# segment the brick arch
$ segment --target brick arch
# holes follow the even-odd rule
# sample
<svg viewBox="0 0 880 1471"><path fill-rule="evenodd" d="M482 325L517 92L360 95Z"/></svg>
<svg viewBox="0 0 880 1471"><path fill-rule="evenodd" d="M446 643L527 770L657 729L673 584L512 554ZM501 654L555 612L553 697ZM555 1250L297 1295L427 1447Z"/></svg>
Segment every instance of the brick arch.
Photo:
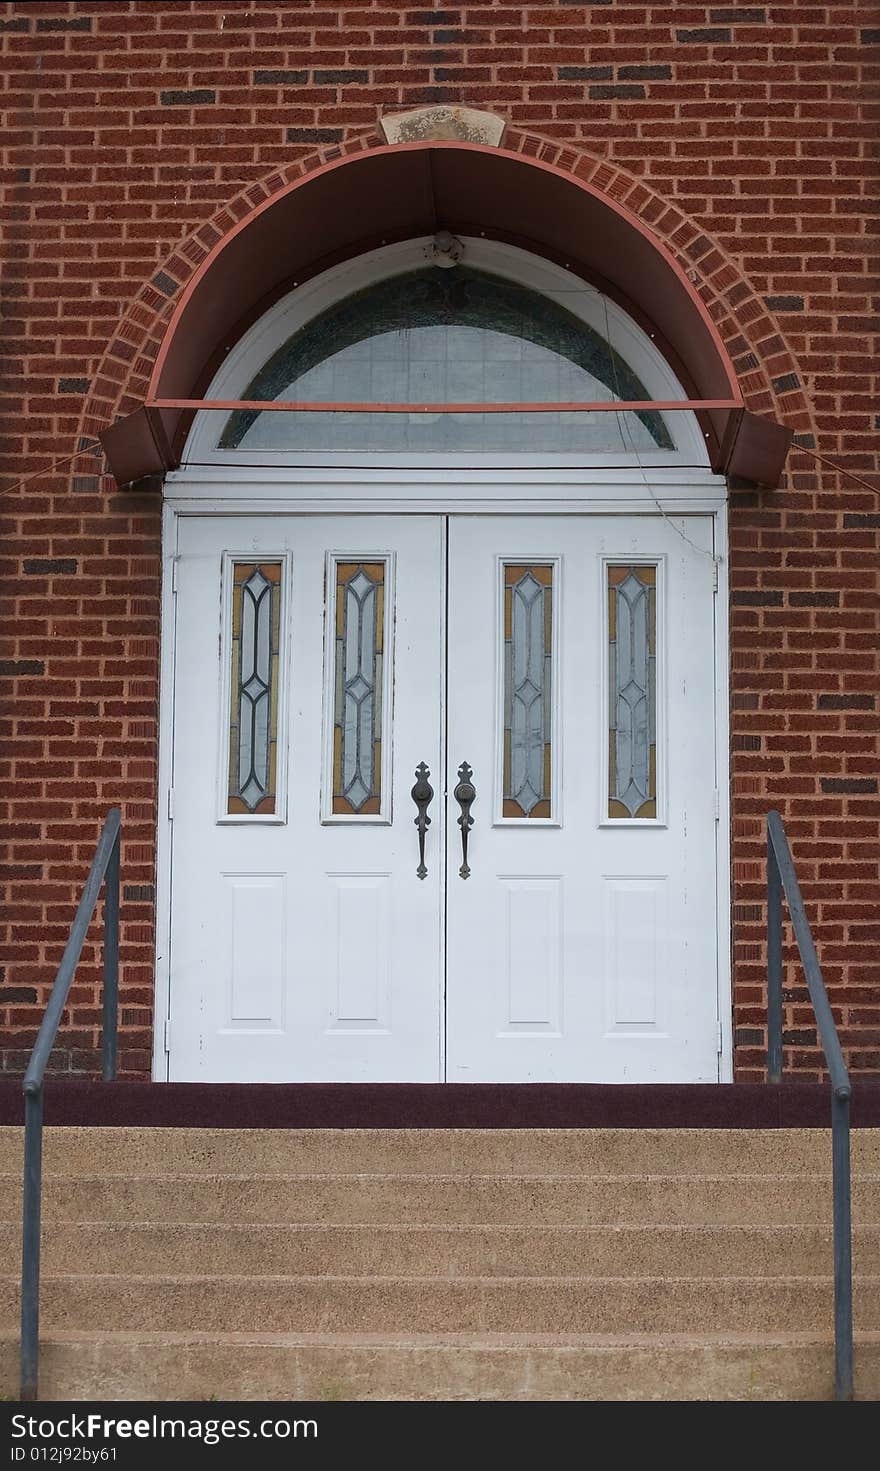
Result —
<svg viewBox="0 0 880 1471"><path fill-rule="evenodd" d="M811 407L804 393L798 363L775 317L732 258L701 226L637 177L594 153L510 126L503 137L503 153L529 159L569 175L632 219L664 246L687 277L706 310L733 366L745 404L752 412L777 419L802 437L813 432ZM82 411L80 435L92 437L142 404L179 299L208 257L242 221L273 199L332 163L386 148L385 139L374 129L318 150L281 168L273 168L263 179L248 185L179 243L141 288L107 346Z"/></svg>

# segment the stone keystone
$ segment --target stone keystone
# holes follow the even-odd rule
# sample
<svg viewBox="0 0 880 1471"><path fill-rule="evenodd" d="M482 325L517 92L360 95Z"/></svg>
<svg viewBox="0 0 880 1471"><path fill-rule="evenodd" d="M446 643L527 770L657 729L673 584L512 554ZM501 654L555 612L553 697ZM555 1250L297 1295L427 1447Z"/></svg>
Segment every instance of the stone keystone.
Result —
<svg viewBox="0 0 880 1471"><path fill-rule="evenodd" d="M444 105L433 105L384 116L379 119L379 125L388 144L434 141L458 141L496 147L500 145L506 124L503 118L495 114L470 108Z"/></svg>

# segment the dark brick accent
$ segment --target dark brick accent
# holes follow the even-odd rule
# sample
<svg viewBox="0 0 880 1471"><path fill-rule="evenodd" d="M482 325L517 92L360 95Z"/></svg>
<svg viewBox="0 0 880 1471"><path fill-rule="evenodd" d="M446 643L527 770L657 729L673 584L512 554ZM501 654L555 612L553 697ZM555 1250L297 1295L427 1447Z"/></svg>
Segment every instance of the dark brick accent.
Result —
<svg viewBox="0 0 880 1471"><path fill-rule="evenodd" d="M19 1003L29 1004L37 1002L36 988L24 986L0 987L0 1004Z"/></svg>
<svg viewBox="0 0 880 1471"><path fill-rule="evenodd" d="M876 794L878 790L878 780L874 778L822 778L820 784L823 794L838 794L859 795Z"/></svg>
<svg viewBox="0 0 880 1471"><path fill-rule="evenodd" d="M784 596L782 591L766 590L743 590L733 592L731 596L731 605L736 606L777 607L783 606Z"/></svg>
<svg viewBox="0 0 880 1471"><path fill-rule="evenodd" d="M325 70L321 69L313 71L313 80L316 85L342 84L355 83L366 84L370 78L367 69L333 69Z"/></svg>
<svg viewBox="0 0 880 1471"><path fill-rule="evenodd" d="M204 89L176 90L169 90L160 92L160 101L163 106L185 106L211 104L216 102L216 93L214 89L202 88Z"/></svg>
<svg viewBox="0 0 880 1471"><path fill-rule="evenodd" d="M458 87L448 86L429 85L423 87L407 88L403 100L405 107L411 107L427 103L455 102L459 100L460 93Z"/></svg>
<svg viewBox="0 0 880 1471"><path fill-rule="evenodd" d="M609 81L613 79L613 68L609 65L599 65L595 66L560 66L557 70L557 77L563 81L582 81L586 80L603 81Z"/></svg>
<svg viewBox="0 0 880 1471"><path fill-rule="evenodd" d="M799 1029L783 1029L783 1044L788 1045L813 1047L817 1045L817 1034L815 1029L803 1028Z"/></svg>
<svg viewBox="0 0 880 1471"><path fill-rule="evenodd" d="M178 283L170 276L165 272L159 271L151 280L151 284L153 285L166 296L172 296L178 289Z"/></svg>
<svg viewBox="0 0 880 1471"><path fill-rule="evenodd" d="M26 878L38 878L42 876L43 868L42 863L22 864L12 864L0 864L0 877L5 878L21 877ZM3 971L0 975L5 974Z"/></svg>
<svg viewBox="0 0 880 1471"><path fill-rule="evenodd" d="M712 28L682 29L677 29L675 33L678 41L685 44L729 43L732 39L732 34L729 28Z"/></svg>
<svg viewBox="0 0 880 1471"><path fill-rule="evenodd" d="M764 298L767 305L771 310L784 312L803 311L805 303L803 297L795 295L782 295L778 296L768 296Z"/></svg>
<svg viewBox="0 0 880 1471"><path fill-rule="evenodd" d="M7 19L0 19L0 32L26 32L29 28L29 23L27 19L23 17L16 17Z"/></svg>
<svg viewBox="0 0 880 1471"><path fill-rule="evenodd" d="M153 884L140 885L132 884L123 886L123 900L130 902L143 902L152 901L155 897L155 890Z"/></svg>
<svg viewBox="0 0 880 1471"><path fill-rule="evenodd" d="M807 432L793 434L793 444L808 448L815 448L816 441L814 434Z"/></svg>
<svg viewBox="0 0 880 1471"><path fill-rule="evenodd" d="M78 570L78 561L74 558L25 558L23 566L26 575L43 575L52 573L75 574Z"/></svg>
<svg viewBox="0 0 880 1471"><path fill-rule="evenodd" d="M64 32L68 31L87 32L92 31L92 18L87 16L69 18L55 17L37 18L36 29L38 33Z"/></svg>
<svg viewBox="0 0 880 1471"><path fill-rule="evenodd" d="M76 475L72 477L71 486L72 491L93 494L97 493L99 486L99 477L90 475Z"/></svg>
<svg viewBox="0 0 880 1471"><path fill-rule="evenodd" d="M763 742L761 735L752 735L740 734L733 737L731 743L733 751L761 751Z"/></svg>
<svg viewBox="0 0 880 1471"><path fill-rule="evenodd" d="M60 378L58 382L58 392L65 394L83 394L89 391L90 386L90 380L81 378Z"/></svg>
<svg viewBox="0 0 880 1471"><path fill-rule="evenodd" d="M620 65L617 75L620 81L657 80L670 80L672 76L672 67L664 64L648 65Z"/></svg>
<svg viewBox="0 0 880 1471"><path fill-rule="evenodd" d="M876 414L874 418L874 428L880 430L880 414Z"/></svg>
<svg viewBox="0 0 880 1471"><path fill-rule="evenodd" d="M736 1029L735 1036L735 1043L739 1046L759 1046L763 1045L764 1039L764 1034L761 1028L740 1027Z"/></svg>
<svg viewBox="0 0 880 1471"><path fill-rule="evenodd" d="M843 519L844 529L880 529L880 513L845 513Z"/></svg>
<svg viewBox="0 0 880 1471"><path fill-rule="evenodd" d="M860 40L861 44L868 45L880 44L880 29L870 28L860 29Z"/></svg>
<svg viewBox="0 0 880 1471"><path fill-rule="evenodd" d="M818 696L817 705L818 709L857 710L874 710L876 702L875 696L867 694L826 694Z"/></svg>
<svg viewBox="0 0 880 1471"><path fill-rule="evenodd" d="M767 22L767 14L764 8L737 7L733 7L713 9L709 11L709 19L712 25L743 24L763 24Z"/></svg>
<svg viewBox="0 0 880 1471"><path fill-rule="evenodd" d="M125 1027L142 1027L149 1026L151 1019L151 1013L149 1007L122 1007L120 1018L121 1025Z"/></svg>
<svg viewBox="0 0 880 1471"><path fill-rule="evenodd" d="M646 95L644 86L637 84L625 84L621 85L594 85L589 87L589 99L594 100L635 99L644 99Z"/></svg>
<svg viewBox="0 0 880 1471"><path fill-rule="evenodd" d="M789 604L793 607L840 607L840 594L832 591L827 592L792 592L789 596Z"/></svg>
<svg viewBox="0 0 880 1471"><path fill-rule="evenodd" d="M797 374L793 373L788 373L772 380L773 387L779 393L784 393L792 390L801 387L801 383Z"/></svg>
<svg viewBox="0 0 880 1471"><path fill-rule="evenodd" d="M424 26L432 27L442 25L457 25L461 19L461 14L459 10L422 10L405 13L405 21L407 25Z"/></svg>
<svg viewBox="0 0 880 1471"><path fill-rule="evenodd" d="M41 660L31 659L9 660L0 660L0 676L39 675L45 675L45 663Z"/></svg>
<svg viewBox="0 0 880 1471"><path fill-rule="evenodd" d="M462 43L464 38L464 32L459 29L436 29L432 35L432 40L434 44L442 46Z"/></svg>
<svg viewBox="0 0 880 1471"><path fill-rule="evenodd" d="M316 127L291 127L286 130L286 142L291 143L327 143L340 141L343 135L343 129L335 127L320 128Z"/></svg>
<svg viewBox="0 0 880 1471"><path fill-rule="evenodd" d="M256 70L253 77L255 85L299 85L305 83L308 78L308 72L304 70Z"/></svg>

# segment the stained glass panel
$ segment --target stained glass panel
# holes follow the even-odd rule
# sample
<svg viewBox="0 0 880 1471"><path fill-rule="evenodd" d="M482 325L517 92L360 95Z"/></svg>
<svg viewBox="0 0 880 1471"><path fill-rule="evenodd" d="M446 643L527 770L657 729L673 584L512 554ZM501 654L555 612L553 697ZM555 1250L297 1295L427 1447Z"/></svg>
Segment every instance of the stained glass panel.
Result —
<svg viewBox="0 0 880 1471"><path fill-rule="evenodd" d="M656 566L614 565L608 567L609 664L609 818L657 818L656 673Z"/></svg>
<svg viewBox="0 0 880 1471"><path fill-rule="evenodd" d="M278 716L278 678L282 563L234 562L233 567L228 796L226 809L229 814L275 813L276 807Z"/></svg>
<svg viewBox="0 0 880 1471"><path fill-rule="evenodd" d="M502 811L503 817L551 818L552 707L552 598L553 568L549 565L503 564L504 661L504 733Z"/></svg>
<svg viewBox="0 0 880 1471"><path fill-rule="evenodd" d="M649 399L651 395L626 361L602 335L552 297L461 264L448 270L431 267L402 273L345 298L304 325L275 352L241 393L243 399L354 403L590 402ZM220 449L317 449L416 452L673 450L674 446L662 415L650 410L616 413L407 414L309 413L238 410L228 418L219 440Z"/></svg>
<svg viewBox="0 0 880 1471"><path fill-rule="evenodd" d="M385 561L349 561L336 563L335 607L332 813L337 814L365 815L380 813L382 796L382 706L386 572Z"/></svg>

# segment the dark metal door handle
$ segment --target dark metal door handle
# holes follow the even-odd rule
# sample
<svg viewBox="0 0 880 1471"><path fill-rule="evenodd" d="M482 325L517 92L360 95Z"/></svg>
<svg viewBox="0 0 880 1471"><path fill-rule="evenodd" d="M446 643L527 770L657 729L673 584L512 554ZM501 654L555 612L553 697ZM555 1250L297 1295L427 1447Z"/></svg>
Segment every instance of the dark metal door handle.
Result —
<svg viewBox="0 0 880 1471"><path fill-rule="evenodd" d="M458 769L458 783L454 790L453 796L460 806L462 812L457 821L461 831L463 861L459 871L461 879L467 879L471 872L467 859L469 829L473 826L473 819L470 814L470 808L477 794L471 780L473 772L467 762L463 762Z"/></svg>
<svg viewBox="0 0 880 1471"><path fill-rule="evenodd" d="M431 820L427 813L427 809L434 795L433 789L429 782L430 771L423 761L415 769L416 781L411 790L411 795L417 807L417 815L414 822L417 827L419 836L419 864L416 871L419 878L424 879L428 873L425 863L425 836Z"/></svg>

